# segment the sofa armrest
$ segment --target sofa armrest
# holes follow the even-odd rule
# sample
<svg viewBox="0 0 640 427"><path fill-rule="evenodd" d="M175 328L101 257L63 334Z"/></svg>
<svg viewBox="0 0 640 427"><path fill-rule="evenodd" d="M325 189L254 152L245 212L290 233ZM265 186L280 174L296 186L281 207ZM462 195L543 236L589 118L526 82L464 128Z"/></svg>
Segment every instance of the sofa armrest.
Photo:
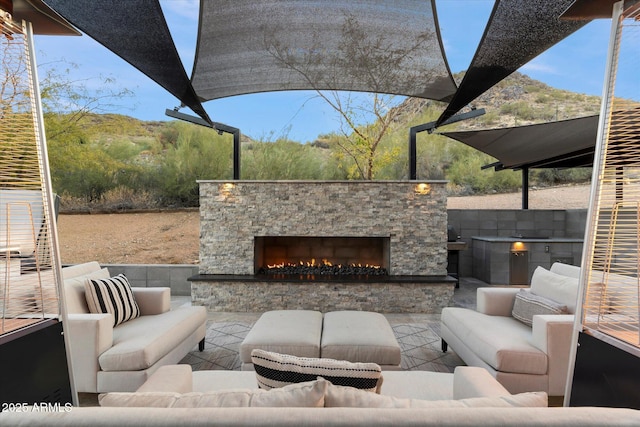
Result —
<svg viewBox="0 0 640 427"><path fill-rule="evenodd" d="M515 299L515 295L519 292L520 288L481 287L477 289L477 306L476 311L489 315L498 316L511 316Z"/></svg>
<svg viewBox="0 0 640 427"><path fill-rule="evenodd" d="M141 315L152 315L161 314L170 310L171 301L170 288L168 287L132 287L132 291L135 299L140 309Z"/></svg>
<svg viewBox="0 0 640 427"><path fill-rule="evenodd" d="M100 369L98 357L113 345L113 325L114 319L111 314L69 314L67 319L71 360L75 385L78 392L97 393L97 373Z"/></svg>
<svg viewBox="0 0 640 427"><path fill-rule="evenodd" d="M572 339L574 319L575 315L533 315L532 332L532 344L546 354L548 358L549 395L554 396L563 396L568 372L570 351Z"/></svg>
<svg viewBox="0 0 640 427"><path fill-rule="evenodd" d="M512 394L494 378L486 369L478 367L463 366L459 366L454 369L453 388L453 399L457 400L461 399L479 397L493 397L508 396Z"/></svg>
<svg viewBox="0 0 640 427"><path fill-rule="evenodd" d="M179 364L177 365L166 365L161 367L149 377L145 383L136 390L138 392L164 392L189 393L193 391L193 375L191 365L185 364Z"/></svg>

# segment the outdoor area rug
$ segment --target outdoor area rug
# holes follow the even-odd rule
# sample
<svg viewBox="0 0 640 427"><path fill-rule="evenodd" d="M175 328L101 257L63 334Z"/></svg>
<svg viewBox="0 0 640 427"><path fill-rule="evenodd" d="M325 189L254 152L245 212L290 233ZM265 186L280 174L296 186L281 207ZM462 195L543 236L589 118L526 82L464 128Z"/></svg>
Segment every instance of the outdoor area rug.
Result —
<svg viewBox="0 0 640 427"><path fill-rule="evenodd" d="M422 370L442 372L453 372L454 367L464 364L460 358L450 350L446 354L441 351L440 338L438 334L439 322L427 323L405 323L392 325L397 340L401 348L401 367L406 370ZM193 370L239 370L241 365L239 358L239 346L251 328L254 323L228 322L209 322L207 329L205 350L201 352L196 349L188 354L180 363L190 364Z"/></svg>

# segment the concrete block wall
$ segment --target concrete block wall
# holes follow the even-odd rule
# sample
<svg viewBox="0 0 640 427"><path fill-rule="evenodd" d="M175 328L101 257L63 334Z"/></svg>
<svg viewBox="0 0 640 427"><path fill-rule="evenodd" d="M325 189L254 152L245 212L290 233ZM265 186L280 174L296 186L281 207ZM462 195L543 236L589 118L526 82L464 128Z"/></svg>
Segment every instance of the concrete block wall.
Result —
<svg viewBox="0 0 640 427"><path fill-rule="evenodd" d="M191 283L186 279L198 274L198 265L182 264L150 264L146 265L138 264L102 264L103 267L108 267L110 275L115 275L123 273L134 287L170 287L172 296L191 296Z"/></svg>
<svg viewBox="0 0 640 427"><path fill-rule="evenodd" d="M473 250L474 252L472 237L477 236L484 236L507 237L516 235L529 236L539 236L580 239L584 238L587 215L587 209L573 210L521 210L517 209L491 210L459 210L449 209L448 214L448 224L454 227L461 239L468 244L468 249L460 252L459 268L461 277L473 277ZM549 253L545 253L545 243L530 246L530 264L538 262L543 263L548 262ZM563 251L576 258L575 244ZM574 259L574 263L579 264L580 259ZM562 253L562 247L557 249Z"/></svg>

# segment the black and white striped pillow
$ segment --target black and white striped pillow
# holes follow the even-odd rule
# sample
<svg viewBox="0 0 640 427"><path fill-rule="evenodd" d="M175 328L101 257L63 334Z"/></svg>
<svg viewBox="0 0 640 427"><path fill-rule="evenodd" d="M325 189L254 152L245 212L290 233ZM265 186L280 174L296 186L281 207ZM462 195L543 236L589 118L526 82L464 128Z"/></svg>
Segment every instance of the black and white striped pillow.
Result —
<svg viewBox="0 0 640 427"><path fill-rule="evenodd" d="M111 313L114 317L114 327L122 323L140 316L140 310L133 296L129 281L122 273L116 276L106 279L87 279L85 283L85 295L90 313Z"/></svg>
<svg viewBox="0 0 640 427"><path fill-rule="evenodd" d="M254 348L251 354L252 361L256 374L259 387L267 390L282 387L289 384L311 381L321 377L335 385L347 386L379 393L382 382L382 376L381 367L374 363L353 362L324 358L306 358L276 353Z"/></svg>

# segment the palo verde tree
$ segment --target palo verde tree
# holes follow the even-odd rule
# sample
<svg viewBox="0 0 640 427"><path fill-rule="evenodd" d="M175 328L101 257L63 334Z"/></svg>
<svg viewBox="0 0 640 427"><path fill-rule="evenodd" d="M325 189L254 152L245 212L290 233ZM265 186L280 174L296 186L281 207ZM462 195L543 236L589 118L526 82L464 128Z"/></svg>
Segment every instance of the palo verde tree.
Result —
<svg viewBox="0 0 640 427"><path fill-rule="evenodd" d="M340 123L340 131L343 137L336 140L343 158L351 162L348 168L349 177L370 180L375 178L376 172L394 160L396 152L381 152L381 143L386 135L391 132L402 115L405 122L418 112L399 107L406 97L389 94L402 92L393 88L421 87L429 77L422 72L424 68L407 66L414 63L418 52L438 40L434 32L426 30L415 37L404 41L403 46L398 46L397 41L369 32L356 16L345 14L341 28L341 33L335 49L326 49L318 34L311 31L311 48L291 49L280 41L278 35L282 30L263 30L265 48L283 69L298 73L315 92L322 99L337 113ZM338 89L343 87L358 88L374 88L370 93L348 92ZM393 147L391 151L398 151L399 147Z"/></svg>
<svg viewBox="0 0 640 427"><path fill-rule="evenodd" d="M124 100L134 98L133 92L126 88L118 87L116 79L110 76L101 76L76 79L69 78L79 65L62 60L42 64L38 67L44 71L43 76L40 80L40 89L48 140L54 140L59 137L65 138L65 134L77 134L83 126L83 121L89 116L95 114L102 114L122 108Z"/></svg>

